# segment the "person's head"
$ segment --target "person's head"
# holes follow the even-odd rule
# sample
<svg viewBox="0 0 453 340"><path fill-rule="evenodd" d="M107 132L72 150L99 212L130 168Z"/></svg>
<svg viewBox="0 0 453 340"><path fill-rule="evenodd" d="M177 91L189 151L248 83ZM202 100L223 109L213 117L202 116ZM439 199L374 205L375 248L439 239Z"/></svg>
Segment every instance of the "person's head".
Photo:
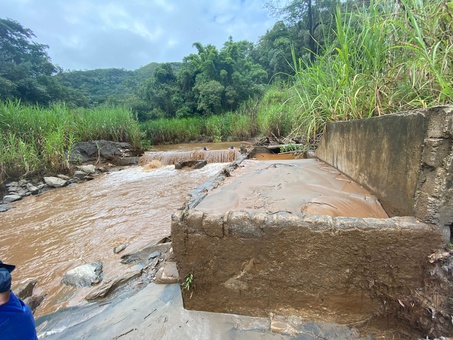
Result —
<svg viewBox="0 0 453 340"><path fill-rule="evenodd" d="M0 293L2 293L9 292L11 288L11 277L10 273L15 269L15 265L4 264L1 260L0 263Z"/></svg>

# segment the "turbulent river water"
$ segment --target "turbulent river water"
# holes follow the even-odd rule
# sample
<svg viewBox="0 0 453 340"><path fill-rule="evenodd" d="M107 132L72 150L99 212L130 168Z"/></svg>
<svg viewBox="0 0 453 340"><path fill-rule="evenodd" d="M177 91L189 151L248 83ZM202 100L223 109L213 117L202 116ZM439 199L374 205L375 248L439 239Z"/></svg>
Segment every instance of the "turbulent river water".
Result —
<svg viewBox="0 0 453 340"><path fill-rule="evenodd" d="M15 264L17 268L13 273L13 287L25 279L32 278L39 280L34 293L47 295L35 316L46 314L62 308L80 303L88 292L88 288L76 289L61 284L61 280L65 272L77 266L99 260L103 262L105 279L115 277L117 272L128 269L118 261L123 253L113 254L113 248L121 244L129 244L124 253L140 249L154 239L170 235L170 215L183 204L189 192L222 169L225 164L219 163L211 163L201 169L195 170L190 169L176 170L172 164L153 169L137 166L101 175L91 181L63 188L52 190L38 196L32 196L15 203L16 208L0 214L0 258L3 262ZM199 150L204 146L191 144L174 147L163 147L155 151L167 152L169 156L175 151ZM209 145L210 149L228 148L231 144Z"/></svg>

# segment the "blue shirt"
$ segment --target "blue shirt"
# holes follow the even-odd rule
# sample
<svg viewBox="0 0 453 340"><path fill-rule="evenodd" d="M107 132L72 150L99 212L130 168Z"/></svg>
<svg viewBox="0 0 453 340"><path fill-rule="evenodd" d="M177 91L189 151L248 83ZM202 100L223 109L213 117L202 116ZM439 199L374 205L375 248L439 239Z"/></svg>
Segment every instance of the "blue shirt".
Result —
<svg viewBox="0 0 453 340"><path fill-rule="evenodd" d="M21 340L36 340L37 338L34 317L29 307L14 295L12 291L10 293L10 299L7 303L0 306L0 340L10 340L14 339Z"/></svg>

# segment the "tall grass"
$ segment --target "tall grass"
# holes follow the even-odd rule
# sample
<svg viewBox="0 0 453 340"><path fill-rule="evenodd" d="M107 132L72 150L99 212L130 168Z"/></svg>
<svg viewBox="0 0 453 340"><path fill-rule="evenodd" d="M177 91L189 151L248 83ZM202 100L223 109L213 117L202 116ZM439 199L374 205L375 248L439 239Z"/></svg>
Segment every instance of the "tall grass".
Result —
<svg viewBox="0 0 453 340"><path fill-rule="evenodd" d="M167 119L163 118L155 120L148 121L141 124L140 127L143 132L143 136L148 143L152 144L175 143L181 143L197 139L201 134L203 123L202 119L198 117L191 117L193 118L171 119Z"/></svg>
<svg viewBox="0 0 453 340"><path fill-rule="evenodd" d="M453 11L442 0L402 0L398 2L391 0L374 0L366 7L337 10L334 28L325 38L326 43L314 63L308 64L293 54L295 81L291 94L283 100L289 102L296 101L298 128L292 132L298 134L315 135L321 131L327 121L358 119L403 110L442 104L451 103L453 98L452 80L453 42L452 17Z"/></svg>
<svg viewBox="0 0 453 340"><path fill-rule="evenodd" d="M160 119L148 121L141 124L142 134L149 144L181 143L195 141L203 137L210 137L214 142L238 140L246 140L259 135L281 137L289 135L299 128L299 117L297 113L298 102L291 98L292 89L284 89L276 85L269 88L262 100L250 99L241 105L237 112L228 112L224 114L205 117L195 117L180 119Z"/></svg>
<svg viewBox="0 0 453 340"><path fill-rule="evenodd" d="M140 133L137 121L131 116L130 111L125 109L104 107L91 110L84 110L72 111L63 104L55 105L49 108L44 108L37 106L26 106L16 102L0 103L0 183L9 178L17 178L42 172L50 172L67 171L69 167L68 158L72 145L76 142L81 141L102 139L131 142L135 147L140 147Z"/></svg>
<svg viewBox="0 0 453 340"><path fill-rule="evenodd" d="M145 122L140 125L143 137L148 144L154 144L179 143L196 141L204 137L208 137L217 142L223 141L240 140L245 140L255 136L257 132L256 117L258 113L259 104L257 99L250 99L242 104L236 112L229 112L219 115L213 115L205 117L194 117L178 119L166 119L164 118Z"/></svg>
<svg viewBox="0 0 453 340"><path fill-rule="evenodd" d="M133 119L130 110L120 107L99 106L91 109L85 109L81 108L72 112L74 127L75 125L75 140L92 140L101 139L113 141L124 141L132 143L134 145L140 145L140 130L136 120Z"/></svg>

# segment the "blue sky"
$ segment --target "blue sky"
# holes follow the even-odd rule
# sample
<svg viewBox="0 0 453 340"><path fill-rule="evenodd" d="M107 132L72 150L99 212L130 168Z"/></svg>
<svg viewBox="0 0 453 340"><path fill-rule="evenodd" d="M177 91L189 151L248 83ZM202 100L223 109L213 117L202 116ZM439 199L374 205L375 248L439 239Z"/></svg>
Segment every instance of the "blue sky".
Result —
<svg viewBox="0 0 453 340"><path fill-rule="evenodd" d="M234 41L245 40L255 42L270 29L276 21L264 7L264 0L101 0L0 0L0 18L9 18L17 21L34 32L36 37L33 41L49 45L48 53L53 63L67 70L82 70L100 68L121 68L133 70L152 62L181 61L183 57L197 51L191 46L195 41L205 45L209 43L221 48L230 35Z"/></svg>

